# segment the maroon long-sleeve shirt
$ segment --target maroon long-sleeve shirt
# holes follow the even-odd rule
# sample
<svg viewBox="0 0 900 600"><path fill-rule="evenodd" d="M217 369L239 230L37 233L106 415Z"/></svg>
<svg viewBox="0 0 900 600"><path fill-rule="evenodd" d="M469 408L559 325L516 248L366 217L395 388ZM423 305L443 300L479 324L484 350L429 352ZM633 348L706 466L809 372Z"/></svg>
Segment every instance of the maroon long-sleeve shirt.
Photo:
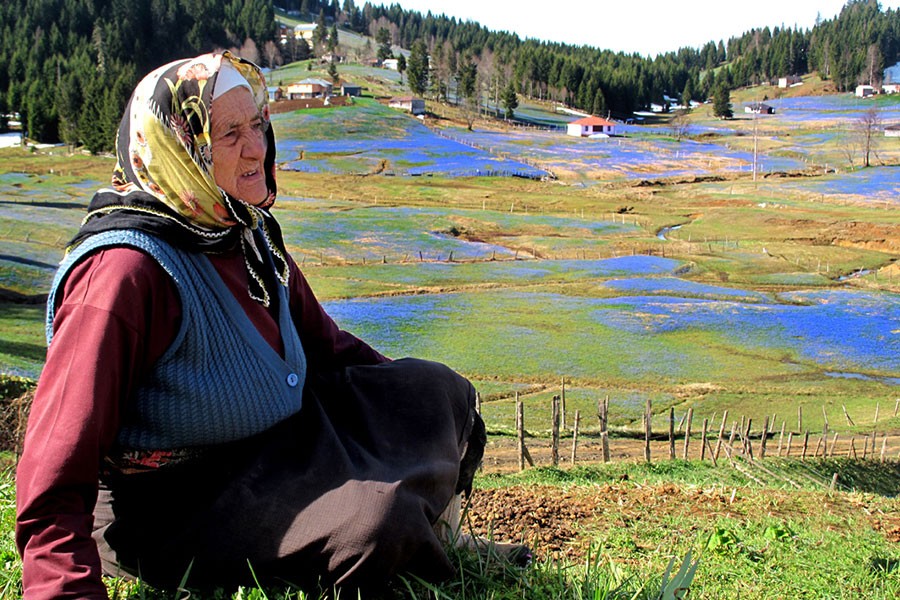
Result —
<svg viewBox="0 0 900 600"><path fill-rule="evenodd" d="M112 248L95 253L74 268L65 283L53 325L54 335L36 391L29 419L23 453L17 471L17 508L16 541L23 560L23 588L27 600L71 598L106 599L98 552L91 535L99 481L99 466L115 440L123 407L143 377L176 337L182 311L175 285L154 258L131 248ZM331 365L372 364L388 360L356 337L340 329L321 307L294 261L290 261L290 310L310 363ZM268 310L247 295L247 275L241 254L210 255L214 266L258 330L273 348L283 353L277 322Z"/></svg>

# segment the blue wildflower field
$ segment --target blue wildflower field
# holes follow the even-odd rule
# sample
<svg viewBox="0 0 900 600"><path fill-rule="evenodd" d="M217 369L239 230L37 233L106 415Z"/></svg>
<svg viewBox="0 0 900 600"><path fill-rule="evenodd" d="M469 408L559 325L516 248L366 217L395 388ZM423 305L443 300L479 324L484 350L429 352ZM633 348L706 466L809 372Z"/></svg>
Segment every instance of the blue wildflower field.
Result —
<svg viewBox="0 0 900 600"><path fill-rule="evenodd" d="M563 373L575 377L601 376L641 381L687 381L739 377L746 367L748 378L838 370L900 378L900 340L895 332L900 324L900 295L834 291L790 293L768 301L753 296L750 301L659 295L624 295L612 298L573 297L556 294L507 291L489 294L465 293L328 301L325 307L341 325L358 332L389 354L408 353L445 361L466 372L481 375L524 376L537 373ZM466 332L477 332L478 344L450 343L453 337L466 338Z"/></svg>

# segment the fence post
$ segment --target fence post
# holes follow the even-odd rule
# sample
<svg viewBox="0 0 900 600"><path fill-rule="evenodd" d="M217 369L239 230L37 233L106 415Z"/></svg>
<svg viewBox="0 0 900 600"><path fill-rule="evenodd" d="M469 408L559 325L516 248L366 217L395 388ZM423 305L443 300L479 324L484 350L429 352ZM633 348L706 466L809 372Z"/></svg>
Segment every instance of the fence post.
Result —
<svg viewBox="0 0 900 600"><path fill-rule="evenodd" d="M808 448L809 436L809 432L808 429L805 433L802 451L801 460L805 461L807 453Z"/></svg>
<svg viewBox="0 0 900 600"><path fill-rule="evenodd" d="M518 446L519 470L523 471L525 467L525 455L524 450L525 446L524 441L524 414L523 403L518 398L518 392L516 392L516 426Z"/></svg>
<svg viewBox="0 0 900 600"><path fill-rule="evenodd" d="M789 432L788 435L788 439L786 453L786 457L790 457L791 448L792 444L793 432Z"/></svg>
<svg viewBox="0 0 900 600"><path fill-rule="evenodd" d="M560 412L560 420L561 418L560 428L562 431L566 431L566 388L565 377L563 377L561 381L561 389Z"/></svg>
<svg viewBox="0 0 900 600"><path fill-rule="evenodd" d="M855 424L848 413L845 405L842 404L842 409L846 419L849 426L855 426Z"/></svg>
<svg viewBox="0 0 900 600"><path fill-rule="evenodd" d="M646 462L651 462L651 455L650 442L652 431L651 419L652 415L652 407L650 398L647 398L645 406L644 422L645 426L645 443L644 454Z"/></svg>
<svg viewBox="0 0 900 600"><path fill-rule="evenodd" d="M760 459L764 459L766 453L767 441L769 430L769 416L767 415L764 421L764 425L761 438L760 449L759 455Z"/></svg>
<svg viewBox="0 0 900 600"><path fill-rule="evenodd" d="M573 436L571 458L571 464L574 465L576 461L577 453L577 449L578 439L580 424L580 411L576 409L574 418L573 431Z"/></svg>
<svg viewBox="0 0 900 600"><path fill-rule="evenodd" d="M670 407L669 416L669 459L674 461L675 457L675 449L674 426L674 407Z"/></svg>
<svg viewBox="0 0 900 600"><path fill-rule="evenodd" d="M752 443L750 438L750 434L752 422L752 418L748 418L744 435L744 446L748 457L751 462L754 460L752 447Z"/></svg>
<svg viewBox="0 0 900 600"><path fill-rule="evenodd" d="M713 455L713 461L715 465L719 455L723 441L723 439L725 426L728 414L727 408L723 413L722 419L719 430L718 435L716 446Z"/></svg>
<svg viewBox="0 0 900 600"><path fill-rule="evenodd" d="M601 404L600 416L601 426L601 442L603 458L603 462L605 463L610 461L610 453L608 431L608 421L609 397L607 394Z"/></svg>
<svg viewBox="0 0 900 600"><path fill-rule="evenodd" d="M701 462L705 460L706 451L707 445L707 438L709 419L704 417L702 429L701 444L701 454L700 458Z"/></svg>
<svg viewBox="0 0 900 600"><path fill-rule="evenodd" d="M560 432L559 428L560 418L560 396L556 395L552 399L552 417L551 430L552 434L551 451L551 463L555 468L559 463L559 440Z"/></svg>
<svg viewBox="0 0 900 600"><path fill-rule="evenodd" d="M884 463L885 461L886 445L887 445L888 435L889 434L885 433L884 432L882 445L880 455L880 463Z"/></svg>
<svg viewBox="0 0 900 600"><path fill-rule="evenodd" d="M832 441L828 455L830 456L834 456L836 445L838 438L838 433L836 432L835 431Z"/></svg>
<svg viewBox="0 0 900 600"><path fill-rule="evenodd" d="M784 434L785 430L785 422L783 419L780 433L777 453L779 457L782 456L782 451Z"/></svg>
<svg viewBox="0 0 900 600"><path fill-rule="evenodd" d="M797 428L798 433L803 431L803 424L802 426L803 420L802 405L798 405L798 430Z"/></svg>
<svg viewBox="0 0 900 600"><path fill-rule="evenodd" d="M693 408L691 406L688 410L687 422L685 432L684 444L683 453L683 459L686 460L688 459L688 454L689 448L690 438L692 427Z"/></svg>

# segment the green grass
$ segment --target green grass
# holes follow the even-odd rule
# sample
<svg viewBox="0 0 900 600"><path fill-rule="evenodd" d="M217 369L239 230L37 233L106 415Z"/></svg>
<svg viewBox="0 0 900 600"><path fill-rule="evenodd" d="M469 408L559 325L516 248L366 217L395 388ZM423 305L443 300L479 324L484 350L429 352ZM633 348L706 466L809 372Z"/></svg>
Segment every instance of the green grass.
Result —
<svg viewBox="0 0 900 600"><path fill-rule="evenodd" d="M572 469L532 469L516 475L482 475L476 479L476 497L491 490L521 498L526 506L543 506L523 519L558 513L565 516L577 507L586 512L571 543L585 550L569 558L555 558L537 544L537 564L525 571L510 569L493 559L479 560L467 553L453 554L461 575L436 587L398 578L383 598L496 598L658 598L665 567L674 561L675 570L688 555L699 563L689 592L691 598L753 597L758 598L894 598L900 591L900 550L885 537L900 520L900 505L896 497L900 475L897 462L875 468L869 461L796 461L768 459L764 467L743 463L740 469L681 460L652 463L621 463ZM0 598L18 598L19 564L12 544L13 500L12 471L0 472L0 560L6 560L0 579ZM291 588L244 589L232 595L192 595L196 598L314 598ZM117 598L173 598L171 593L109 580ZM833 472L845 483L832 492L827 489Z"/></svg>
<svg viewBox="0 0 900 600"><path fill-rule="evenodd" d="M44 363L46 352L46 345L44 330L45 311L43 305L31 305L0 303L0 374L18 374L36 378Z"/></svg>

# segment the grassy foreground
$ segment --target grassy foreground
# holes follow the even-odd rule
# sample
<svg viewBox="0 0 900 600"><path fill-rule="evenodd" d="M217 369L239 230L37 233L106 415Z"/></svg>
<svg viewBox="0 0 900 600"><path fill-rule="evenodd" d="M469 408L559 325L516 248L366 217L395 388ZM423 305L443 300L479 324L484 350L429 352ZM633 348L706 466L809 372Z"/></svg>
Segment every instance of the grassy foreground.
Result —
<svg viewBox="0 0 900 600"><path fill-rule="evenodd" d="M690 598L896 598L900 593L900 471L900 463L875 465L868 461L793 461L768 458L764 466L740 463L737 468L684 461L647 464L623 463L566 470L536 469L513 475L481 475L467 519L479 531L512 537L529 541L536 549L536 563L527 570L509 569L493 558L477 559L467 553L456 556L460 576L437 587L399 577L381 598L680 598L674 584L664 589L666 566L673 565L667 583L682 568L697 563L690 589ZM12 469L0 472L0 598L20 598L20 564L13 545L14 485ZM193 598L269 598L275 600L316 598L294 589L249 589L189 596ZM113 598L185 598L185 594L109 580L109 589ZM833 472L849 487L829 488Z"/></svg>

